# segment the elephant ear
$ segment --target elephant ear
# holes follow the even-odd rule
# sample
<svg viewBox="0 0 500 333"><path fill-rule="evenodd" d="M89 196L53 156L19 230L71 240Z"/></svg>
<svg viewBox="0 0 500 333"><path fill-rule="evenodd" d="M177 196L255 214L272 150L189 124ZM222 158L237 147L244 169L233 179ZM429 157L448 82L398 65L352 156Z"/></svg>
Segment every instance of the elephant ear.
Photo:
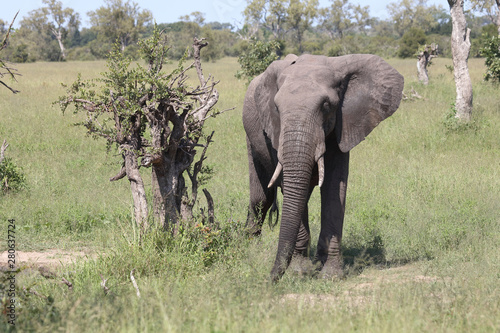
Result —
<svg viewBox="0 0 500 333"><path fill-rule="evenodd" d="M259 113L262 127L273 144L275 149L278 150L280 127L280 120L274 100L274 98L279 89L278 84L278 80L279 76L283 70L293 64L298 57L293 54L289 54L282 60L275 61L257 78L257 82L255 83L254 104L260 112Z"/></svg>
<svg viewBox="0 0 500 333"><path fill-rule="evenodd" d="M378 56L370 55L348 55L329 59L330 63L334 69L341 71L341 87L339 112L337 112L336 127L337 142L341 151L348 152L365 138L380 122L393 114L399 106L401 100L404 83L404 77L395 69Z"/></svg>

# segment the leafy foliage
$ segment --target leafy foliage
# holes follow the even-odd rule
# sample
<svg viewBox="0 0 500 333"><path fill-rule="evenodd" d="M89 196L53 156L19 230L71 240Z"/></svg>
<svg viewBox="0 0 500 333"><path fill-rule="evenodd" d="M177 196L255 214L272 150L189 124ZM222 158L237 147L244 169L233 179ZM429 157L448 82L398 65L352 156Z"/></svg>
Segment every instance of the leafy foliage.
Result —
<svg viewBox="0 0 500 333"><path fill-rule="evenodd" d="M413 57L419 48L421 46L425 44L427 39L424 31L419 28L412 28L405 32L400 42L400 48L398 52L398 56L402 58L408 58Z"/></svg>
<svg viewBox="0 0 500 333"><path fill-rule="evenodd" d="M278 59L277 52L281 45L276 41L265 42L256 40L252 40L247 47L247 52L244 52L239 56L238 61L241 67L235 76L239 79L246 78L249 83L255 76L256 76L265 71L266 68L274 61Z"/></svg>
<svg viewBox="0 0 500 333"><path fill-rule="evenodd" d="M131 183L136 220L143 230L147 229L148 208L144 185L139 167L151 167L153 176L153 206L155 220L167 227L175 225L179 218L186 219L192 218L192 210L196 200L198 187L211 172L202 166L207 148L213 135L204 136L203 127L205 120L218 114L213 108L219 97L212 77L205 79L201 66L201 49L209 44L196 38L193 45L194 61L191 65L184 67L187 51L174 70L166 74L162 69L167 59L168 47L165 35L155 26L152 36L138 43L138 48L146 66L139 64L134 67L122 48L122 44L117 42L107 61L108 71L101 74L101 79L82 81L80 76L69 88L66 96L61 96L58 102L64 112L70 104L75 106L75 112L83 111L86 115L86 119L78 125L86 127L89 135L106 138L109 149L113 144L119 148L123 158L122 170L110 180L118 180L127 177ZM187 84L188 77L186 73L195 67L200 85L193 88ZM183 174L188 174L191 181L191 198L187 193ZM191 168L196 152L196 147L204 147L199 161ZM205 139L205 145L200 144Z"/></svg>
<svg viewBox="0 0 500 333"><path fill-rule="evenodd" d="M10 158L5 158L0 164L0 194L4 194L10 191L16 191L24 189L27 187L25 175L20 167L16 166Z"/></svg>
<svg viewBox="0 0 500 333"><path fill-rule="evenodd" d="M485 40L484 44L480 51L481 55L485 57L485 63L487 68L487 72L485 73L484 78L487 81L500 82L500 36L494 36Z"/></svg>

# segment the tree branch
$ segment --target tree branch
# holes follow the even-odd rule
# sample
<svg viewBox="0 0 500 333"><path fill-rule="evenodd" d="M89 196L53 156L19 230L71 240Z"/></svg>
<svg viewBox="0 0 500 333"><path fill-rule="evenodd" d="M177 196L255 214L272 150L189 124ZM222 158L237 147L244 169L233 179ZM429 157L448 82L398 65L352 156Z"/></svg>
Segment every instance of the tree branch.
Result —
<svg viewBox="0 0 500 333"><path fill-rule="evenodd" d="M204 85L205 87L206 81L204 77L201 65L201 49L209 44L208 43L203 41L207 40L205 38L199 39L195 37L193 45L194 49L194 65L195 65L199 80L203 87Z"/></svg>
<svg viewBox="0 0 500 333"><path fill-rule="evenodd" d="M113 177L110 178L110 180L111 182L119 180L125 177L126 175L126 169L124 164L123 164L121 169L119 173Z"/></svg>
<svg viewBox="0 0 500 333"><path fill-rule="evenodd" d="M13 24L19 13L19 11L18 11L15 16L10 25L0 47L0 51L4 49L7 45L9 36L12 29ZM20 74L12 72L16 70L10 68L6 66L4 62L0 58L0 68L5 69L10 76L13 80L16 80L15 76ZM10 90L11 92L15 94L19 92L19 91L12 88L2 81L0 81L0 83ZM0 77L2 77L5 75L2 73L0 73Z"/></svg>
<svg viewBox="0 0 500 333"><path fill-rule="evenodd" d="M4 85L7 88L13 93L15 94L21 91L17 90L16 90L12 88L2 81L0 81L0 84ZM13 77L14 77L12 73L9 71L11 70L5 67L2 67L6 69L7 69L12 76Z"/></svg>
<svg viewBox="0 0 500 333"><path fill-rule="evenodd" d="M63 277L62 278L61 283L63 283L68 286L68 290L72 291L73 290L73 286L71 282L70 282L66 279Z"/></svg>
<svg viewBox="0 0 500 333"><path fill-rule="evenodd" d="M214 225L215 224L214 209L214 202L212 197L208 190L205 188L204 187L203 192L207 200L208 218L208 222L210 225Z"/></svg>

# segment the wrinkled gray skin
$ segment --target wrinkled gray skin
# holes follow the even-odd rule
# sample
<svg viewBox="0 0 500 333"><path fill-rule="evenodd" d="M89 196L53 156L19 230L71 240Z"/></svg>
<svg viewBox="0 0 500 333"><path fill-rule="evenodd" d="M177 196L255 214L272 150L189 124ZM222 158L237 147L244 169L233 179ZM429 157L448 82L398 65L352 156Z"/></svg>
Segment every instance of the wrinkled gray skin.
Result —
<svg viewBox="0 0 500 333"><path fill-rule="evenodd" d="M320 277L331 278L342 274L342 263L340 253L348 173L349 151L367 136L380 122L394 113L400 103L404 83L403 78L396 70L379 57L371 55L350 55L339 57L330 57L306 55L301 56L289 55L283 60L275 61L249 85L244 102L243 121L247 137L250 183L250 203L247 227L251 233L259 235L265 216L275 199L277 187L282 187L283 201L277 256L270 277L274 282L281 277L292 259L302 265L307 256L310 240L307 203L313 188L318 184L321 188L321 230L318 242L316 259L321 265Z"/></svg>

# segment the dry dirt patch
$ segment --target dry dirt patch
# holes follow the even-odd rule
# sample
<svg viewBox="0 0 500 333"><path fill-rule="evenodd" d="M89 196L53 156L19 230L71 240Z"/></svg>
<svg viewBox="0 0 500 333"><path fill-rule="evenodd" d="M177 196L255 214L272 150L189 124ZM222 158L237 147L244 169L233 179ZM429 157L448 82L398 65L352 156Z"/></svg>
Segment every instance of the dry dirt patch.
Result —
<svg viewBox="0 0 500 333"><path fill-rule="evenodd" d="M73 262L80 258L90 257L90 254L83 251L73 251L57 249L50 249L40 252L32 252L16 251L16 261L15 263L16 267L26 266L31 267L54 267ZM8 267L8 251L3 251L0 256L0 267Z"/></svg>
<svg viewBox="0 0 500 333"><path fill-rule="evenodd" d="M435 276L423 274L420 264L409 264L401 266L382 269L369 269L358 276L341 282L343 291L336 294L312 294L308 293L300 294L293 293L283 295L280 300L280 304L299 304L314 307L322 304L326 309L332 306L341 306L349 308L362 308L377 300L374 291L391 286L396 286L409 283L428 284L443 281L443 278ZM450 280L445 277L444 280Z"/></svg>

